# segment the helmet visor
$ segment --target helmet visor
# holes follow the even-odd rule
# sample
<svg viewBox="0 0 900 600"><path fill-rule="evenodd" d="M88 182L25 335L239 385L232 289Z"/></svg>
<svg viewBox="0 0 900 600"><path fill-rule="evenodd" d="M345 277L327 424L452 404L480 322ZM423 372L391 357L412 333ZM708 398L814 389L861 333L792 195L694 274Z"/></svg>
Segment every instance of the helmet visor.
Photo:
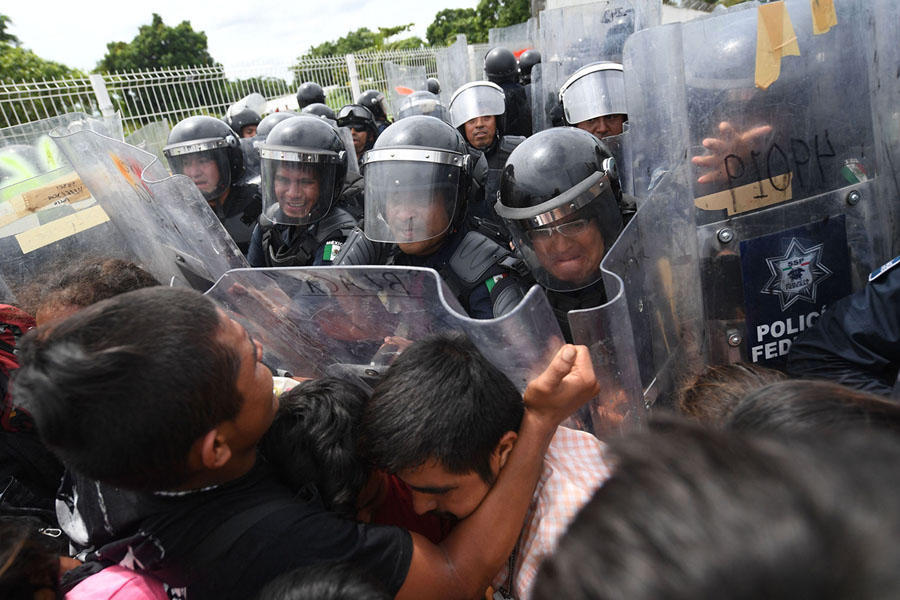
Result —
<svg viewBox="0 0 900 600"><path fill-rule="evenodd" d="M164 153L174 173L185 175L191 179L200 191L206 200L211 201L221 197L231 185L231 170L227 146L221 139L203 140L171 145L164 147Z"/></svg>
<svg viewBox="0 0 900 600"><path fill-rule="evenodd" d="M624 76L622 71L617 69L605 69L601 70L588 71L576 79L571 79L563 87L560 94L566 118L569 123L574 125L597 117L618 114L627 114L625 99Z"/></svg>
<svg viewBox="0 0 900 600"><path fill-rule="evenodd" d="M450 228L457 206L459 185L464 158L456 153L416 148L411 149L372 150L365 155L365 232L367 237L374 241L394 243L411 243L424 241L440 236ZM383 155L395 155L395 159L383 159Z"/></svg>
<svg viewBox="0 0 900 600"><path fill-rule="evenodd" d="M446 123L450 123L450 118L449 111L443 106L438 98L432 95L426 96L423 94L413 94L402 99L399 103L396 116L397 120L416 115L431 116L440 119Z"/></svg>
<svg viewBox="0 0 900 600"><path fill-rule="evenodd" d="M456 92L450 103L450 111L451 125L456 128L477 117L493 115L498 116L505 113L505 96L502 90L496 85L476 85L469 87L465 86Z"/></svg>
<svg viewBox="0 0 900 600"><path fill-rule="evenodd" d="M287 225L302 225L316 222L325 216L330 210L335 191L334 184L340 159L336 153L309 153L294 149L282 149L263 145L260 150L261 166L263 212L272 222Z"/></svg>
<svg viewBox="0 0 900 600"><path fill-rule="evenodd" d="M557 291L572 291L588 287L601 279L600 262L622 229L622 222L615 195L610 186L608 178L598 172L559 196L529 209L515 209L516 219L505 218L516 246L520 251L535 279L543 287Z"/></svg>

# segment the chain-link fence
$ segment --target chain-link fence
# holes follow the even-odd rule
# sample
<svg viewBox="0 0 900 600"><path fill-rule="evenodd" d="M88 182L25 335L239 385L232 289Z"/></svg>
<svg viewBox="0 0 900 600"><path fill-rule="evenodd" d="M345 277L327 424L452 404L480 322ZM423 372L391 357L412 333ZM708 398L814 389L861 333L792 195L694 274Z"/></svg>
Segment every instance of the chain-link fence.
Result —
<svg viewBox="0 0 900 600"><path fill-rule="evenodd" d="M292 64L243 66L226 73L223 66L186 67L110 73L88 77L30 82L0 82L0 129L71 112L95 114L120 111L126 134L148 123L165 119L172 124L192 114L223 115L229 105L252 92L258 92L268 99L270 110L296 108L295 90L303 81L316 81L326 90L326 102L335 109L352 102L363 90L377 89L387 93L387 84L383 66L385 62L414 66L424 66L428 76L437 75L436 49L414 49L324 57L302 57Z"/></svg>

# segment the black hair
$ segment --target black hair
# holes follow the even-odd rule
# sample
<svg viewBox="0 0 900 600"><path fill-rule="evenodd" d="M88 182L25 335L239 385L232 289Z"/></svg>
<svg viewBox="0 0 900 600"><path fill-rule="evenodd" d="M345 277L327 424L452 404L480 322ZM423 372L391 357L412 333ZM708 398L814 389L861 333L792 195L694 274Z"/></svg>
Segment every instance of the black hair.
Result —
<svg viewBox="0 0 900 600"><path fill-rule="evenodd" d="M399 356L376 386L365 410L360 448L373 465L392 473L421 466L430 460L435 460L451 473L477 472L485 482L492 483L494 478L490 464L491 455L504 434L509 431L518 431L524 412L522 397L509 379L482 355L467 337L457 332L435 335L414 343Z"/></svg>
<svg viewBox="0 0 900 600"><path fill-rule="evenodd" d="M900 532L900 473L900 443L890 435L850 433L780 440L748 437L735 433L670 422L665 429L634 435L611 444L616 470L571 523L555 554L542 564L532 595L535 600L564 597L573 600L627 598L631 600L716 598L722 600L815 598L819 600L893 598L900 594L896 540Z"/></svg>
<svg viewBox="0 0 900 600"><path fill-rule="evenodd" d="M357 510L357 499L371 472L368 466L358 455L356 446L367 395L362 388L340 379L330 377L302 382L281 397L279 408L273 423L261 441L260 448L267 460L276 467L282 480L295 492L304 492L310 484L315 486L327 509L349 517L355 517Z"/></svg>
<svg viewBox="0 0 900 600"><path fill-rule="evenodd" d="M822 433L852 429L883 430L900 433L900 406L881 397L828 381L806 380L789 380L759 388L746 396L735 408L726 424L728 429L763 434L775 434Z"/></svg>
<svg viewBox="0 0 900 600"><path fill-rule="evenodd" d="M119 259L104 259L88 259L66 270L46 289L42 304L56 303L81 307L85 307L113 296L138 289L160 285L159 281L149 273L134 263Z"/></svg>
<svg viewBox="0 0 900 600"><path fill-rule="evenodd" d="M5 517L0 517L0 596L6 600L32 600L37 590L48 589L56 593L56 597L61 599L62 595L59 590L59 557L51 540L39 532L42 525L39 520L26 517Z"/></svg>
<svg viewBox="0 0 900 600"><path fill-rule="evenodd" d="M677 391L675 402L678 412L705 424L719 427L723 426L734 409L747 394L768 384L784 380L788 377L782 372L750 363L732 363L734 364L709 366Z"/></svg>
<svg viewBox="0 0 900 600"><path fill-rule="evenodd" d="M266 585L257 597L257 600L389 600L393 597L373 578L356 567L342 563L331 565L321 565L302 567L283 574Z"/></svg>
<svg viewBox="0 0 900 600"><path fill-rule="evenodd" d="M93 305L60 322L31 331L21 343L20 364L14 378L16 401L33 414L43 442L70 468L88 477L126 488L169 489L178 486L188 477L186 458L192 444L219 423L235 418L244 402L236 387L240 361L237 353L217 340L223 323L214 303L194 290L152 287L122 294Z"/></svg>

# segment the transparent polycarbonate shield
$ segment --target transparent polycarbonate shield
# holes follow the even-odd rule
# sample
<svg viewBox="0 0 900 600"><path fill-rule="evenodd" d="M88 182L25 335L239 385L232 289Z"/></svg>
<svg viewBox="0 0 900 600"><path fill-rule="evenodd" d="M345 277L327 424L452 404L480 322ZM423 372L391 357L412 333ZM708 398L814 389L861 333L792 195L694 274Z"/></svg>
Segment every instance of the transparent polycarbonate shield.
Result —
<svg viewBox="0 0 900 600"><path fill-rule="evenodd" d="M356 154L351 131L349 127L337 127L337 130L345 148L348 173L356 175L360 173L358 160Z"/></svg>
<svg viewBox="0 0 900 600"><path fill-rule="evenodd" d="M477 81L466 84L457 90L452 97L449 106L451 125L458 128L470 120L483 116L497 116L505 113L505 96L503 90L496 84L486 81Z"/></svg>
<svg viewBox="0 0 900 600"><path fill-rule="evenodd" d="M227 270L247 265L246 261L190 179L183 176L170 176L164 167L149 154L125 143L110 139L91 131L68 132L61 129L51 135L71 163L94 200L94 204L70 217L65 230L57 225L43 232L30 232L31 236L41 236L34 244L53 262L63 253L73 248L81 255L89 254L122 258L136 262L166 285L185 285L205 290ZM62 257L77 260L75 254Z"/></svg>
<svg viewBox="0 0 900 600"><path fill-rule="evenodd" d="M142 126L125 137L125 142L129 144L156 156L162 165L168 167L168 163L162 148L167 144L168 136L171 130L168 120L164 119Z"/></svg>
<svg viewBox="0 0 900 600"><path fill-rule="evenodd" d="M272 269L239 269L225 274L207 294L247 327L251 335L263 345L267 364L290 371L294 376L313 377L332 375L352 378L371 385L409 344L435 333L457 331L467 334L486 357L510 378L519 390L544 368L563 342L558 325L543 293L534 286L513 312L499 319L479 320L466 317L461 307L435 271L426 268L364 266L360 267L311 267Z"/></svg>
<svg viewBox="0 0 900 600"><path fill-rule="evenodd" d="M450 117L448 109L444 106L437 95L427 91L416 91L400 100L394 116L396 120L418 115L435 117L447 123L450 123Z"/></svg>
<svg viewBox="0 0 900 600"><path fill-rule="evenodd" d="M606 61L583 67L567 80L560 92L566 120L573 125L601 116L627 114L623 72L620 64Z"/></svg>
<svg viewBox="0 0 900 600"><path fill-rule="evenodd" d="M453 93L461 86L470 80L469 67L468 46L465 36L460 34L452 45L446 48L437 49L435 56L437 65L438 78L441 83L441 91L440 96L443 103L448 106Z"/></svg>
<svg viewBox="0 0 900 600"><path fill-rule="evenodd" d="M240 112L246 108L261 116L266 112L267 106L267 100L263 95L257 92L254 92L242 98L228 108L226 112L226 117L229 117Z"/></svg>
<svg viewBox="0 0 900 600"><path fill-rule="evenodd" d="M543 113L542 123L550 124L550 112L557 103L559 90L569 77L580 68L590 63L606 60L616 62L621 62L625 40L636 31L661 24L661 3L657 0L608 0L541 11L540 17L540 41L538 46L542 55L541 88L534 87L533 94L538 97L537 111Z"/></svg>
<svg viewBox="0 0 900 600"><path fill-rule="evenodd" d="M700 278L692 281L702 295L703 321L689 336L704 338L706 365L741 360L773 366L782 365L793 338L812 325L828 304L862 286L867 272L890 257L897 211L895 183L896 166L876 159L889 146L890 117L883 119L896 69L896 50L885 59L876 49L892 43L882 36L894 34L891 27L875 28L876 21L899 16L894 6L857 0L835 4L835 25L814 31L821 18L808 1L792 0L782 3L737 7L710 18L637 32L628 41L624 58L630 123L629 140L635 192L642 207L659 200L664 182L676 182L676 194L691 212ZM657 230L658 240L669 236L668 226ZM772 31L784 32L784 38L772 39Z"/></svg>
<svg viewBox="0 0 900 600"><path fill-rule="evenodd" d="M525 22L501 28L490 28L488 34L488 44L489 48L502 47L509 49L518 57L520 53L527 49L534 48L538 37L538 21L536 17L532 17Z"/></svg>
<svg viewBox="0 0 900 600"><path fill-rule="evenodd" d="M400 65L386 60L383 65L388 87L388 100L390 104L391 113L395 116L403 99L416 91L427 90L425 66L421 65Z"/></svg>
<svg viewBox="0 0 900 600"><path fill-rule="evenodd" d="M549 113L553 106L558 105L558 98L554 98L552 90L544 91L543 81L542 64L538 63L532 67L531 76L531 83L525 86L527 95L530 101L530 105L532 118L532 129L534 133L541 131L551 126Z"/></svg>

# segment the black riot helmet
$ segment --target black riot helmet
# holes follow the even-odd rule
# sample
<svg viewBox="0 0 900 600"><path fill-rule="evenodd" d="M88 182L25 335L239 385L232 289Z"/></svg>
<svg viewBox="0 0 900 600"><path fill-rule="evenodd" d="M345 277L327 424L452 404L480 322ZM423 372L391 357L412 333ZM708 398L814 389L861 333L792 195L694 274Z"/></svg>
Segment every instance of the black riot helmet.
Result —
<svg viewBox="0 0 900 600"><path fill-rule="evenodd" d="M257 141L264 142L266 137L276 124L291 117L298 116L298 113L291 111L281 111L268 115L259 122L257 129Z"/></svg>
<svg viewBox="0 0 900 600"><path fill-rule="evenodd" d="M531 83L531 72L533 67L541 62L541 55L539 51L534 49L528 49L520 55L518 60L519 78L520 83L524 85Z"/></svg>
<svg viewBox="0 0 900 600"><path fill-rule="evenodd" d="M302 115L284 120L274 126L260 147L263 212L261 220L264 224L276 223L288 225L302 225L315 222L326 216L343 185L348 167L348 159L345 146L337 130L323 119Z"/></svg>
<svg viewBox="0 0 900 600"><path fill-rule="evenodd" d="M302 109L307 106L314 103L325 103L325 94L323 88L318 84L314 82L305 82L300 85L296 93L299 108Z"/></svg>
<svg viewBox="0 0 900 600"><path fill-rule="evenodd" d="M425 90L419 90L402 97L397 103L395 115L395 121L415 115L423 115L436 117L446 122L450 123L450 115L448 110L441 102L440 98L433 93Z"/></svg>
<svg viewBox="0 0 900 600"><path fill-rule="evenodd" d="M484 71L488 80L495 83L515 81L518 69L518 64L515 55L509 49L501 47L497 47L490 50L485 57L484 62Z"/></svg>
<svg viewBox="0 0 900 600"><path fill-rule="evenodd" d="M385 121L387 118L387 111L385 103L385 97L383 93L376 90L366 90L358 96L355 103L366 107L371 111L376 121Z"/></svg>
<svg viewBox="0 0 900 600"><path fill-rule="evenodd" d="M465 216L467 192L470 180L470 158L464 138L454 127L435 117L416 115L398 121L385 130L363 160L365 167L365 236L374 241L400 243L412 243L433 239L458 226Z"/></svg>
<svg viewBox="0 0 900 600"><path fill-rule="evenodd" d="M230 186L232 182L238 181L244 174L243 154L238 136L231 127L221 120L210 116L193 116L180 121L170 132L163 151L170 165L175 173L184 174L192 178L205 198L210 201L220 198ZM214 162L218 170L218 181L212 182L208 173L195 171L196 164Z"/></svg>
<svg viewBox="0 0 900 600"><path fill-rule="evenodd" d="M357 104L350 104L341 108L337 115L337 126L344 127L367 132L368 136L366 145L370 148L378 136L378 131L374 116L370 110L364 106Z"/></svg>
<svg viewBox="0 0 900 600"><path fill-rule="evenodd" d="M622 230L622 222L618 207L620 194L614 159L608 148L590 133L573 127L558 127L539 132L524 141L512 151L502 172L499 196L495 209L508 225L514 241L539 284L546 288L559 291L572 291L586 287L600 280L600 261Z"/></svg>
<svg viewBox="0 0 900 600"><path fill-rule="evenodd" d="M440 83L438 79L434 77L429 77L426 81L427 90L431 93L436 95L440 94L441 87Z"/></svg>
<svg viewBox="0 0 900 600"><path fill-rule="evenodd" d="M333 110L324 103L317 102L305 106L300 113L317 115L317 116L328 119L332 124L336 124L336 116Z"/></svg>
<svg viewBox="0 0 900 600"><path fill-rule="evenodd" d="M226 114L224 121L237 133L239 137L254 137L252 136L244 136L242 131L244 127L260 124L261 116L253 110L246 107L231 114Z"/></svg>

